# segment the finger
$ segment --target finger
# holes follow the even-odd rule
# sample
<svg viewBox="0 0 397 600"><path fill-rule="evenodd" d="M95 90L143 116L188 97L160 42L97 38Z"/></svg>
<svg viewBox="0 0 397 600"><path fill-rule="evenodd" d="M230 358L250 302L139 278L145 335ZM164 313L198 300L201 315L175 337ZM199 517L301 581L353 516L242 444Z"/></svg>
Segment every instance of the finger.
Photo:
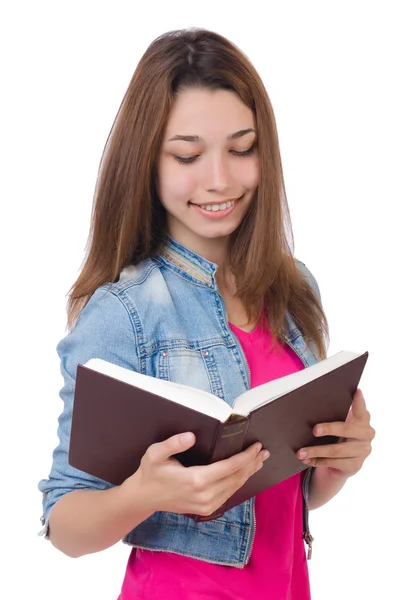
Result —
<svg viewBox="0 0 397 600"><path fill-rule="evenodd" d="M369 420L369 412L367 411L366 404L362 391L359 388L354 395L351 407L351 415L354 419L361 420Z"/></svg>
<svg viewBox="0 0 397 600"><path fill-rule="evenodd" d="M337 437L348 437L343 434L346 430L346 422L329 422L327 423L321 423L316 425L313 430L313 434L317 437L321 437L331 435Z"/></svg>
<svg viewBox="0 0 397 600"><path fill-rule="evenodd" d="M354 421L349 423L341 422L322 423L315 426L313 433L316 437L333 436L340 438L363 440L372 439L373 435L373 431L368 422L368 423Z"/></svg>
<svg viewBox="0 0 397 600"><path fill-rule="evenodd" d="M343 474L348 476L352 475L358 471L362 465L362 460L358 458L316 458L306 462L307 466L314 467L327 467L339 471Z"/></svg>
<svg viewBox="0 0 397 600"><path fill-rule="evenodd" d="M206 471L206 475L208 478L208 484L225 478L235 473L256 459L262 447L260 443L256 443L249 447L245 450L229 458L214 463L205 467ZM264 456L268 457L268 452L264 449Z"/></svg>
<svg viewBox="0 0 397 600"><path fill-rule="evenodd" d="M367 450L370 450L370 444L363 442L353 441L343 442L344 443L310 447L300 450L297 454L299 459L306 463L310 460L320 458L356 458L368 454Z"/></svg>
<svg viewBox="0 0 397 600"><path fill-rule="evenodd" d="M184 432L184 433L175 435L165 440L165 441L153 444L149 447L146 454L152 462L163 462L175 454L183 452L192 447L195 442L195 435L191 432Z"/></svg>
<svg viewBox="0 0 397 600"><path fill-rule="evenodd" d="M264 463L270 455L266 450L262 450L253 461L243 467L239 470L217 481L213 485L213 489L215 497L224 497L223 503L252 476L262 468Z"/></svg>
<svg viewBox="0 0 397 600"><path fill-rule="evenodd" d="M255 444L246 450L228 459L210 465L199 467L191 467L188 469L192 474L194 471L194 489L200 493L196 498L198 503L195 512L207 515L211 514L219 507L225 503L233 494L238 489L256 472L263 466L263 463L269 455L268 450L259 450L262 444Z"/></svg>

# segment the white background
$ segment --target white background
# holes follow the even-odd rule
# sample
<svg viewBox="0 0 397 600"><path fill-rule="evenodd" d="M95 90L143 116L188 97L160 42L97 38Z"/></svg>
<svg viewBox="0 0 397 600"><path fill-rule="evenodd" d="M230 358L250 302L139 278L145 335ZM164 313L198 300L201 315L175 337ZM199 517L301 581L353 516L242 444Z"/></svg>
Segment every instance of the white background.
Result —
<svg viewBox="0 0 397 600"><path fill-rule="evenodd" d="M114 1L110 2L8 2L1 10L1 237L2 302L1 355L1 554L0 597L9 599L38 598L116 600L129 552L121 543L103 553L74 560L64 556L36 534L40 528L41 498L36 486L39 479L48 475L61 403L58 393L62 384L55 346L66 330L65 295L77 276L83 258L97 169L106 138L138 60L154 37L170 29L199 25L219 32L234 41L254 63L268 90L276 114L297 253L317 277L331 327L330 354L341 349L369 351L370 357L361 383L377 433L372 454L360 472L331 503L312 513L311 524L315 541L310 570L314 600L397 598L395 578L396 502L392 493L396 412L395 357L395 291L396 137L396 22L392 14L394 2L312 1L239 2L217 1L195 3L170 1L158 4Z"/></svg>

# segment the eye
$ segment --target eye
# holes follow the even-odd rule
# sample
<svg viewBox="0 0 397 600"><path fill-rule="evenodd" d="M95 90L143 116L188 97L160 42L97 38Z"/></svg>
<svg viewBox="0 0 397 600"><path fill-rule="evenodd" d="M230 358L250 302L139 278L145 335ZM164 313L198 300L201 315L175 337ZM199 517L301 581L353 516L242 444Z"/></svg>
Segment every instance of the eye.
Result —
<svg viewBox="0 0 397 600"><path fill-rule="evenodd" d="M175 155L174 154L174 159L181 164L185 165L194 163L199 157L201 155L197 155L190 157L182 157ZM240 157L244 157L252 155L256 147L256 144L255 144L248 149L244 151L238 151L230 150L230 153L236 156Z"/></svg>
<svg viewBox="0 0 397 600"><path fill-rule="evenodd" d="M194 162L199 157L197 156L189 157L185 158L178 156L174 155L174 159L178 162L182 164L190 164Z"/></svg>
<svg viewBox="0 0 397 600"><path fill-rule="evenodd" d="M256 146L255 144L248 149L249 150L243 151L232 151L230 152L236 156L243 157L251 155L254 151Z"/></svg>

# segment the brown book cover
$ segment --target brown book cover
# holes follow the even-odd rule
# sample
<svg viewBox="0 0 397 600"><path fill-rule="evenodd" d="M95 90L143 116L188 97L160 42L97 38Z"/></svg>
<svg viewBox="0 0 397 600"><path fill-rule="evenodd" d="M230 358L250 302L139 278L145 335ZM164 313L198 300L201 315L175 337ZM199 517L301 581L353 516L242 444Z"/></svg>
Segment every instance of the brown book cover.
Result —
<svg viewBox="0 0 397 600"><path fill-rule="evenodd" d="M302 447L337 442L335 437L316 438L311 431L317 423L345 420L368 357L367 351L342 365L255 409L246 417L235 416L224 422L144 389L79 364L77 371L69 454L70 465L118 486L139 468L141 458L151 444L162 441L173 435L192 430L196 436L196 443L190 450L176 456L184 466L203 465L227 458L258 441L271 453L262 468L247 481L229 500L210 516L188 515L198 522L217 518L231 508L281 481L307 468L294 454Z"/></svg>

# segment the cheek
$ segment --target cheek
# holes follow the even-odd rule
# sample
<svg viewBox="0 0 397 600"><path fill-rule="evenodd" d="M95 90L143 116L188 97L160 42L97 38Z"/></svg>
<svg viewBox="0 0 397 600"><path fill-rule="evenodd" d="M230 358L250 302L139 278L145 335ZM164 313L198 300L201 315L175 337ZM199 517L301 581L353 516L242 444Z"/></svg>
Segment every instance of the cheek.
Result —
<svg viewBox="0 0 397 600"><path fill-rule="evenodd" d="M194 173L194 169L177 164L175 165L169 164L165 167L159 169L158 186L159 195L163 202L179 200L187 200L194 192L197 186L197 178Z"/></svg>
<svg viewBox="0 0 397 600"><path fill-rule="evenodd" d="M236 177L242 185L248 189L257 189L259 182L259 161L257 160L250 161L249 163L244 163L244 159L241 159L241 163L234 164L234 172Z"/></svg>
<svg viewBox="0 0 397 600"><path fill-rule="evenodd" d="M260 161L256 160L250 165L250 167L247 172L247 187L248 185L251 189L255 189L258 187L259 183L259 162Z"/></svg>

